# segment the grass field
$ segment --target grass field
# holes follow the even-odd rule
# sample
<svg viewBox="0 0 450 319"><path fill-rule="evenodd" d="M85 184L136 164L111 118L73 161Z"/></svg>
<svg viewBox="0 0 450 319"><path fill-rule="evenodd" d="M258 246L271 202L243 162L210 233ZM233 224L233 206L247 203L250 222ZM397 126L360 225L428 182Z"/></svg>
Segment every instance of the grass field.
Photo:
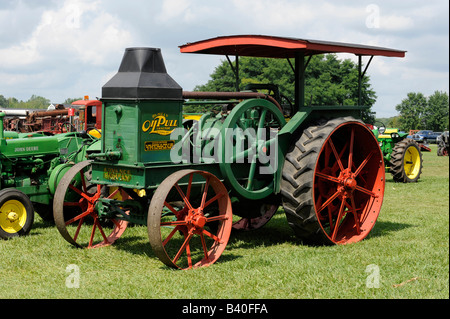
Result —
<svg viewBox="0 0 450 319"><path fill-rule="evenodd" d="M208 268L185 271L172 270L163 265L154 255L148 241L145 227L129 227L119 241L113 246L99 249L83 250L74 248L61 237L54 225L45 223L37 216L29 236L0 242L0 299L38 298L119 298L123 299L158 298L209 298L251 299L255 298L324 299L345 298L382 299L449 298L449 157L437 157L435 144L430 153L423 153L424 165L422 176L417 184L396 184L388 173L384 201L379 218L371 234L361 242L347 246L313 247L304 245L297 241L286 221L282 208L264 228L250 233L233 233L226 250L217 263ZM73 273L68 265L75 265L79 272L79 288L71 288Z"/></svg>

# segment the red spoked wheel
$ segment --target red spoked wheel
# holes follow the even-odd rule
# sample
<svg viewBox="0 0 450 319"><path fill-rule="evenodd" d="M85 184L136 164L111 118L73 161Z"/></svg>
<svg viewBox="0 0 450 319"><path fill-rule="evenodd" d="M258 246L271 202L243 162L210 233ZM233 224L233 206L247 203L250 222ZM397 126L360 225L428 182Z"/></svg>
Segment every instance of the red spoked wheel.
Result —
<svg viewBox="0 0 450 319"><path fill-rule="evenodd" d="M218 178L208 172L191 170L182 170L172 174L163 181L153 195L148 212L148 234L150 243L155 254L163 263L170 267L184 269L208 266L216 262L223 252L228 242L232 226L232 213L231 202L226 188Z"/></svg>
<svg viewBox="0 0 450 319"><path fill-rule="evenodd" d="M79 248L94 248L111 245L121 236L127 227L128 221L117 219L111 219L103 220L99 218L96 205L100 198L117 199L125 199L129 197L124 191L119 188L111 189L106 186L91 184L90 180L91 161L85 161L77 164L67 171L61 180L56 190L55 194L53 207L54 211L54 219L58 230L66 241Z"/></svg>
<svg viewBox="0 0 450 319"><path fill-rule="evenodd" d="M385 177L385 172L382 154L377 142L370 130L361 122L351 118L337 118L316 126L312 126L306 129L286 158L283 174L282 189L283 203L289 223L299 237L307 242L327 244L345 244L359 241L366 237L372 229L380 212L384 193Z"/></svg>

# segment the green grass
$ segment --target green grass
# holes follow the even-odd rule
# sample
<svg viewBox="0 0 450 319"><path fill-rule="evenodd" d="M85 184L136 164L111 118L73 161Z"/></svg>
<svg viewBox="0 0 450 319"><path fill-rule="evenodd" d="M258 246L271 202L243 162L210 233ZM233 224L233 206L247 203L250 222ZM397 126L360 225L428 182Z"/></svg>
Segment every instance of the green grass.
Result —
<svg viewBox="0 0 450 319"><path fill-rule="evenodd" d="M154 255L149 244L145 227L129 227L121 238L114 246L90 250L75 249L61 237L54 225L45 223L38 217L29 236L0 242L0 299L29 298L168 298L328 298L380 298L384 299L449 298L449 157L436 157L436 148L432 145L432 152L424 154L424 170L417 184L395 184L388 173L383 207L376 225L370 235L361 242L347 246L313 247L301 244L294 236L281 209L267 225L261 229L250 233L233 233L226 250L217 263L207 268L185 271L172 270L163 265ZM80 288L66 288L66 280L71 273L66 272L66 266L76 264L80 270ZM368 287L374 268L379 270L379 288Z"/></svg>

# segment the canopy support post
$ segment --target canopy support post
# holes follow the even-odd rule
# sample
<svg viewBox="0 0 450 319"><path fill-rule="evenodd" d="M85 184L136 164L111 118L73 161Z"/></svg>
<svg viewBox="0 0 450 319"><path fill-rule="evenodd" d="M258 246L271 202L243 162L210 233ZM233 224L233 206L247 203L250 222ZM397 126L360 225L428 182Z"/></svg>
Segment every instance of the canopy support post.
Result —
<svg viewBox="0 0 450 319"><path fill-rule="evenodd" d="M305 61L305 55L304 51L296 51L295 54L295 103L293 113L295 114L300 108L304 107L305 101L305 81L304 77L305 69L304 65Z"/></svg>
<svg viewBox="0 0 450 319"><path fill-rule="evenodd" d="M226 55L226 57L233 72L235 76L235 86L236 92L238 92L240 91L239 86L240 79L239 78L239 57L237 54L235 57L235 62L236 66L234 67L228 55Z"/></svg>
<svg viewBox="0 0 450 319"><path fill-rule="evenodd" d="M372 55L369 60L363 72L361 72L362 70L362 56L360 55L358 55L358 105L362 106L362 80L374 56Z"/></svg>

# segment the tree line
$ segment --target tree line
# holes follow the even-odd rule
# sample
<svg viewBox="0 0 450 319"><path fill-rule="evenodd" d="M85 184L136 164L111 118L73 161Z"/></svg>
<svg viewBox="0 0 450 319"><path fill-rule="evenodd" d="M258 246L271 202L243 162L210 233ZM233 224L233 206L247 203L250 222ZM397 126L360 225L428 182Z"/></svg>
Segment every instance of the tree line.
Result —
<svg viewBox="0 0 450 319"><path fill-rule="evenodd" d="M312 56L305 71L305 102L306 106L325 105L343 105L352 106L358 104L358 65L349 59L339 60L335 54ZM239 65L240 91L244 90L248 84L274 84L278 86L280 93L293 102L295 93L295 75L289 62L285 59L274 59L239 57ZM235 75L227 60L223 60L210 76L211 78L206 84L196 86L194 91L236 91ZM376 100L376 95L370 84L370 77L365 75L362 80L362 103L370 108L361 115L364 121L372 124L375 120L375 114L371 109ZM235 61L232 66L235 67Z"/></svg>
<svg viewBox="0 0 450 319"><path fill-rule="evenodd" d="M325 55L316 55L311 58L305 71L305 104L309 106L320 105L358 105L358 65L349 59L339 60L335 54L327 54ZM447 92L438 91L427 97L419 92L411 92L395 108L400 114L388 120L387 126L400 129L404 131L426 129L437 131L449 130L449 100ZM286 59L272 59L240 57L239 62L239 91L245 90L247 84L275 84L279 89L280 93L293 102L295 93L295 76L291 66ZM230 92L236 90L235 75L227 60L223 60L215 69L207 83L195 87L193 91L215 91ZM20 101L15 98L6 98L0 94L0 107L5 108L40 109L45 109L51 104L50 100L33 94L28 101ZM377 96L370 84L370 77L365 75L362 80L362 104L368 106L369 110L362 112L362 120L373 125L376 119L372 107L376 101ZM204 112L206 107L188 105L184 107L184 112ZM69 104L81 98L69 98L62 104Z"/></svg>
<svg viewBox="0 0 450 319"><path fill-rule="evenodd" d="M51 102L50 100L44 97L35 95L33 94L27 101L19 100L14 97L7 98L0 94L0 108L5 108L28 109L47 109ZM82 99L83 98L67 98L62 104L70 104L74 101Z"/></svg>
<svg viewBox="0 0 450 319"><path fill-rule="evenodd" d="M396 127L406 132L410 130L432 130L437 132L447 130L449 129L449 97L447 92L436 91L428 97L419 92L412 92L408 93L406 98L401 101L402 102L395 107L399 114L400 115L393 118L388 125L392 127Z"/></svg>

